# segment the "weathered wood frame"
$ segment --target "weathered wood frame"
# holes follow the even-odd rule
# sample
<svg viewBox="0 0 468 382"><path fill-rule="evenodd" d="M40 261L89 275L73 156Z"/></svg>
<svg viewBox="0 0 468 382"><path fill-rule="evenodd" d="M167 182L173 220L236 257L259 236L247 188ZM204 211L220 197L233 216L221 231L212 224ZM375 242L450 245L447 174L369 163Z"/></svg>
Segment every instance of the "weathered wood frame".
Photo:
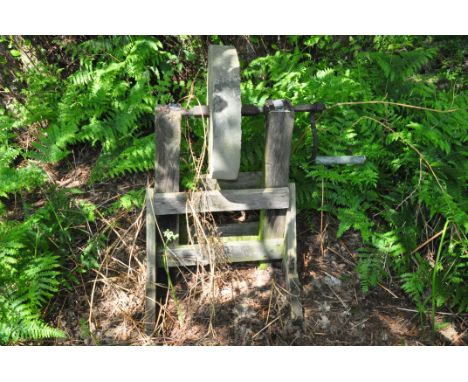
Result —
<svg viewBox="0 0 468 382"><path fill-rule="evenodd" d="M211 179L204 179L209 191L195 193L195 199L201 201L190 209L201 212L261 210L260 222L237 228L233 224L223 227L230 235L251 233L253 228L257 230L258 236L246 236L244 240L229 240L229 236L222 238L227 259L232 262L282 260L289 301L291 306L291 317L295 320L302 320L302 306L300 300L300 287L297 269L296 236L296 215L295 184L288 182L292 132L294 123L294 109L287 101L276 101L267 104L266 121L266 141L263 180L260 173L239 173L238 180L228 181L218 181ZM148 188L146 200L147 244L147 277L145 315L146 333L151 334L155 329L157 307L156 284L157 267L162 267L164 257L166 267L179 267L208 264L202 255L202 247L189 245L178 245L178 240L174 240L167 246L160 246L164 242L163 233L166 229L178 234L178 216L187 212L187 195L179 191L179 170L182 108L170 106L156 108L155 126L156 142L155 188ZM264 188L258 188L261 183Z"/></svg>
<svg viewBox="0 0 468 382"><path fill-rule="evenodd" d="M156 212L154 206L154 193L179 192L179 172L181 133L181 108L176 106L157 106L155 113L155 145L156 149L155 164L155 189L148 188L146 196L146 219L147 225L146 230L147 272L145 310L145 332L150 334L155 330L157 307L157 265L156 252L157 244L165 242L163 234L167 229L178 235L179 223L178 215L161 216L156 221ZM170 244L171 247L177 245L177 239Z"/></svg>
<svg viewBox="0 0 468 382"><path fill-rule="evenodd" d="M190 199L193 204L189 207L187 203L189 197L188 193L183 192L163 193L158 193L154 195L154 207L157 216L181 214L185 214L189 211L198 213L209 212L225 212L234 211L287 209L289 205L289 189L286 187L278 187L276 188L253 189L233 190L218 190L195 192L191 192Z"/></svg>
<svg viewBox="0 0 468 382"><path fill-rule="evenodd" d="M266 120L266 138L264 168L264 187L283 187L288 186L292 137L295 113L293 106L288 101L280 100L278 101L267 101L266 106L267 111ZM302 321L303 317L300 296L301 292L297 270L296 229L296 212L295 183L290 183L289 188L289 208L285 210L268 210L262 211L260 226L262 238L266 240L281 237L285 237L285 247L283 253L283 271L288 291L288 298L291 308L291 318L296 321Z"/></svg>

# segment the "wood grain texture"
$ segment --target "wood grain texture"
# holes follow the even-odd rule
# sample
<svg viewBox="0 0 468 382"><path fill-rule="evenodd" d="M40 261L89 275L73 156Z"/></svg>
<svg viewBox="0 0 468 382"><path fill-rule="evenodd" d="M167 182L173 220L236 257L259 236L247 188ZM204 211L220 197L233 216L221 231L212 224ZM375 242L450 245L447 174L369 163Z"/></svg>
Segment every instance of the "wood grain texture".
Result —
<svg viewBox="0 0 468 382"><path fill-rule="evenodd" d="M266 124L266 138L264 168L264 187L287 187L289 182L289 171L292 135L294 123L294 111L291 105L286 101L270 101L270 107L267 113ZM284 237L286 210L280 211L265 211L262 215L262 236L267 239L279 237Z"/></svg>
<svg viewBox="0 0 468 382"><path fill-rule="evenodd" d="M181 130L181 111L180 107L174 105L170 106L159 106L156 108L155 121L155 144L156 148L155 165L155 185L154 190L149 190L147 194L150 198L146 206L147 228L147 273L146 288L145 311L145 330L148 335L152 335L155 329L157 313L158 288L156 288L157 276L157 258L156 254L157 248L165 240L160 234L167 230L178 233L178 216L166 216L155 219L154 192L177 192L179 189L179 173ZM177 245L176 241L170 245Z"/></svg>
<svg viewBox="0 0 468 382"><path fill-rule="evenodd" d="M193 192L190 197L191 206L187 205L188 194L183 192L171 193L159 193L154 195L154 207L157 216L179 214L184 214L187 212L213 212L234 211L251 210L274 209L285 209L289 207L289 189L285 187L277 188L252 189L240 190L230 190Z"/></svg>
<svg viewBox="0 0 468 382"><path fill-rule="evenodd" d="M181 126L181 107L172 105L171 106L161 106L156 109L155 127L156 145L155 182L154 190L155 194L160 193L179 192L180 162ZM156 220L159 228L158 232L163 233L167 230L171 230L174 234L178 234L179 219L177 215L160 217ZM157 243L162 243L165 239L159 234L157 236ZM157 215L157 209L155 205L154 209Z"/></svg>
<svg viewBox="0 0 468 382"><path fill-rule="evenodd" d="M217 190L240 189L245 189L260 188L262 185L262 172L240 172L237 179L233 180L223 180L210 178L206 175L202 175L202 181L206 186L206 190Z"/></svg>
<svg viewBox="0 0 468 382"><path fill-rule="evenodd" d="M259 230L259 221L250 221L252 222L232 223L226 224L222 224L218 226L218 230L222 236L227 236L225 237L234 236L257 235Z"/></svg>
<svg viewBox="0 0 468 382"><path fill-rule="evenodd" d="M154 193L153 189L147 187L146 194L146 250L147 260L146 283L145 315L145 333L150 334L153 332L156 318L156 242L156 230L155 217L152 200L154 199L153 195Z"/></svg>
<svg viewBox="0 0 468 382"><path fill-rule="evenodd" d="M248 222L230 223L220 224L216 227L221 238L227 237L238 236L254 236L258 235L259 231L259 221L246 221ZM188 236L186 223L184 214L180 216L179 239L180 244L187 244L189 239ZM196 234L195 228L191 225L190 230L192 237ZM212 232L210 229L206 229L205 233L208 237Z"/></svg>
<svg viewBox="0 0 468 382"><path fill-rule="evenodd" d="M155 192L175 192L179 190L179 174L180 154L181 132L181 109L176 106L159 106L156 108L155 125L155 145L156 149L155 166Z"/></svg>
<svg viewBox="0 0 468 382"><path fill-rule="evenodd" d="M296 229L296 209L295 184L290 182L289 186L290 206L286 215L286 229L285 248L283 254L283 271L285 276L286 286L289 292L288 297L291 309L291 318L295 321L303 321L303 316L301 300L301 291L297 268L297 252Z"/></svg>
<svg viewBox="0 0 468 382"><path fill-rule="evenodd" d="M282 259L283 254L284 241L280 239L274 239L265 241L256 240L224 241L224 249L226 258L230 262L265 261L276 260ZM209 265L208 259L203 256L203 249L196 245L181 245L167 250L165 254L166 258L166 264L170 267L177 267L201 265ZM164 255L161 250L157 255L159 261L156 263L161 264Z"/></svg>

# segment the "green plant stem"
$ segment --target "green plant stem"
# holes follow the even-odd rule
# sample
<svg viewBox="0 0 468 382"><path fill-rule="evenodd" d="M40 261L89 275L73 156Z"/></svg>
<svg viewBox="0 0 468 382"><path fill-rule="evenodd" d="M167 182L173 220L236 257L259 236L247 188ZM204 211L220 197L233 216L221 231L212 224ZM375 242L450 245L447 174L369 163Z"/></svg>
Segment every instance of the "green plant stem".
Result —
<svg viewBox="0 0 468 382"><path fill-rule="evenodd" d="M449 223L449 219L447 219L444 226L438 250L434 267L432 277L432 308L431 317L433 328L434 333L435 331L435 321L436 301L436 297L437 293L436 286L436 276L440 261L440 256L441 254L444 241L447 228Z"/></svg>

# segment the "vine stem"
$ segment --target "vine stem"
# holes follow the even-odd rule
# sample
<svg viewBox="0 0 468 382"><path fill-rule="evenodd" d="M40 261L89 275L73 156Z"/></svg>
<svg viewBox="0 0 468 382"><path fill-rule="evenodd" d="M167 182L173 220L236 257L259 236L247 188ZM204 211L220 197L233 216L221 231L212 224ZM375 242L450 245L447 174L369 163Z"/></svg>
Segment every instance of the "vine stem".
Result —
<svg viewBox="0 0 468 382"><path fill-rule="evenodd" d="M322 177L321 190L321 202L320 221L320 244L321 256L324 257L324 233L323 220L324 216L323 212L324 202L324 180Z"/></svg>
<svg viewBox="0 0 468 382"><path fill-rule="evenodd" d="M440 257L442 250L443 245L445 236L449 222L449 219L447 219L444 226L441 239L438 250L434 267L432 277L432 307L431 316L433 328L434 333L435 331L435 321L436 301L436 278L438 267L439 267Z"/></svg>
<svg viewBox="0 0 468 382"><path fill-rule="evenodd" d="M341 106L363 105L368 104L382 104L386 105L397 106L419 110L430 111L440 113L450 113L455 112L461 109L451 109L443 110L430 108L419 106L414 105L395 102L388 101L374 100L371 101L366 101L346 102L336 103L327 108L328 109Z"/></svg>

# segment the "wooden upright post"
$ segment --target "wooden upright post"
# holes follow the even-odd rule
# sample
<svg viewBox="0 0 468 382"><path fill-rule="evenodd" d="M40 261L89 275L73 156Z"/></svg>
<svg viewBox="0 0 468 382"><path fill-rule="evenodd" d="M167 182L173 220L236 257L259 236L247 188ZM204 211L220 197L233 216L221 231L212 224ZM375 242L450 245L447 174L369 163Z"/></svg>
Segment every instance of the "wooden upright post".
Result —
<svg viewBox="0 0 468 382"><path fill-rule="evenodd" d="M264 168L264 187L270 188L279 187L288 187L289 181L289 170L292 134L294 123L294 111L289 101L267 101L266 130L266 138ZM262 237L266 239L282 237L285 231L285 225L286 209L283 210L265 211L262 226Z"/></svg>
<svg viewBox="0 0 468 382"><path fill-rule="evenodd" d="M155 131L156 147L155 181L154 193L179 192L179 187L181 130L181 116L182 110L180 106L176 105L162 106L156 109ZM178 215L164 217L158 217L159 233L163 234L165 230L169 230L178 235ZM165 238L158 235L158 242L163 242Z"/></svg>
<svg viewBox="0 0 468 382"><path fill-rule="evenodd" d="M156 274L157 270L156 265L156 229L155 212L153 206L153 201L154 189L148 188L146 192L146 253L147 259L146 282L145 316L145 332L150 336L154 330L156 317Z"/></svg>
<svg viewBox="0 0 468 382"><path fill-rule="evenodd" d="M264 178L265 187L289 187L289 208L281 210L266 210L262 217L261 234L264 239L284 238L283 263L283 272L289 293L288 298L291 308L291 316L294 321L302 321L302 306L300 300L300 288L297 270L296 235L296 212L295 189L294 183L289 184L289 172L292 135L294 123L294 111L292 105L287 101L271 101L267 102L266 135Z"/></svg>
<svg viewBox="0 0 468 382"><path fill-rule="evenodd" d="M283 251L283 272L285 276L286 286L289 292L289 299L291 310L291 317L293 321L298 321L302 322L303 318L302 306L300 298L301 291L297 268L297 257L296 206L296 192L294 183L289 183L289 191L290 204L286 216L286 230L285 247Z"/></svg>
<svg viewBox="0 0 468 382"><path fill-rule="evenodd" d="M145 313L145 331L149 336L154 332L156 321L157 302L156 287L156 277L157 273L156 252L157 244L164 243L165 240L163 235L166 230L171 230L174 234L178 234L178 215L161 216L155 219L154 202L154 193L175 192L179 191L179 170L180 154L181 132L181 108L175 104L168 106L160 106L156 107L155 126L156 153L155 172L155 185L154 190L148 190L147 195L147 269L147 279ZM177 244L177 240L169 244L172 246Z"/></svg>

